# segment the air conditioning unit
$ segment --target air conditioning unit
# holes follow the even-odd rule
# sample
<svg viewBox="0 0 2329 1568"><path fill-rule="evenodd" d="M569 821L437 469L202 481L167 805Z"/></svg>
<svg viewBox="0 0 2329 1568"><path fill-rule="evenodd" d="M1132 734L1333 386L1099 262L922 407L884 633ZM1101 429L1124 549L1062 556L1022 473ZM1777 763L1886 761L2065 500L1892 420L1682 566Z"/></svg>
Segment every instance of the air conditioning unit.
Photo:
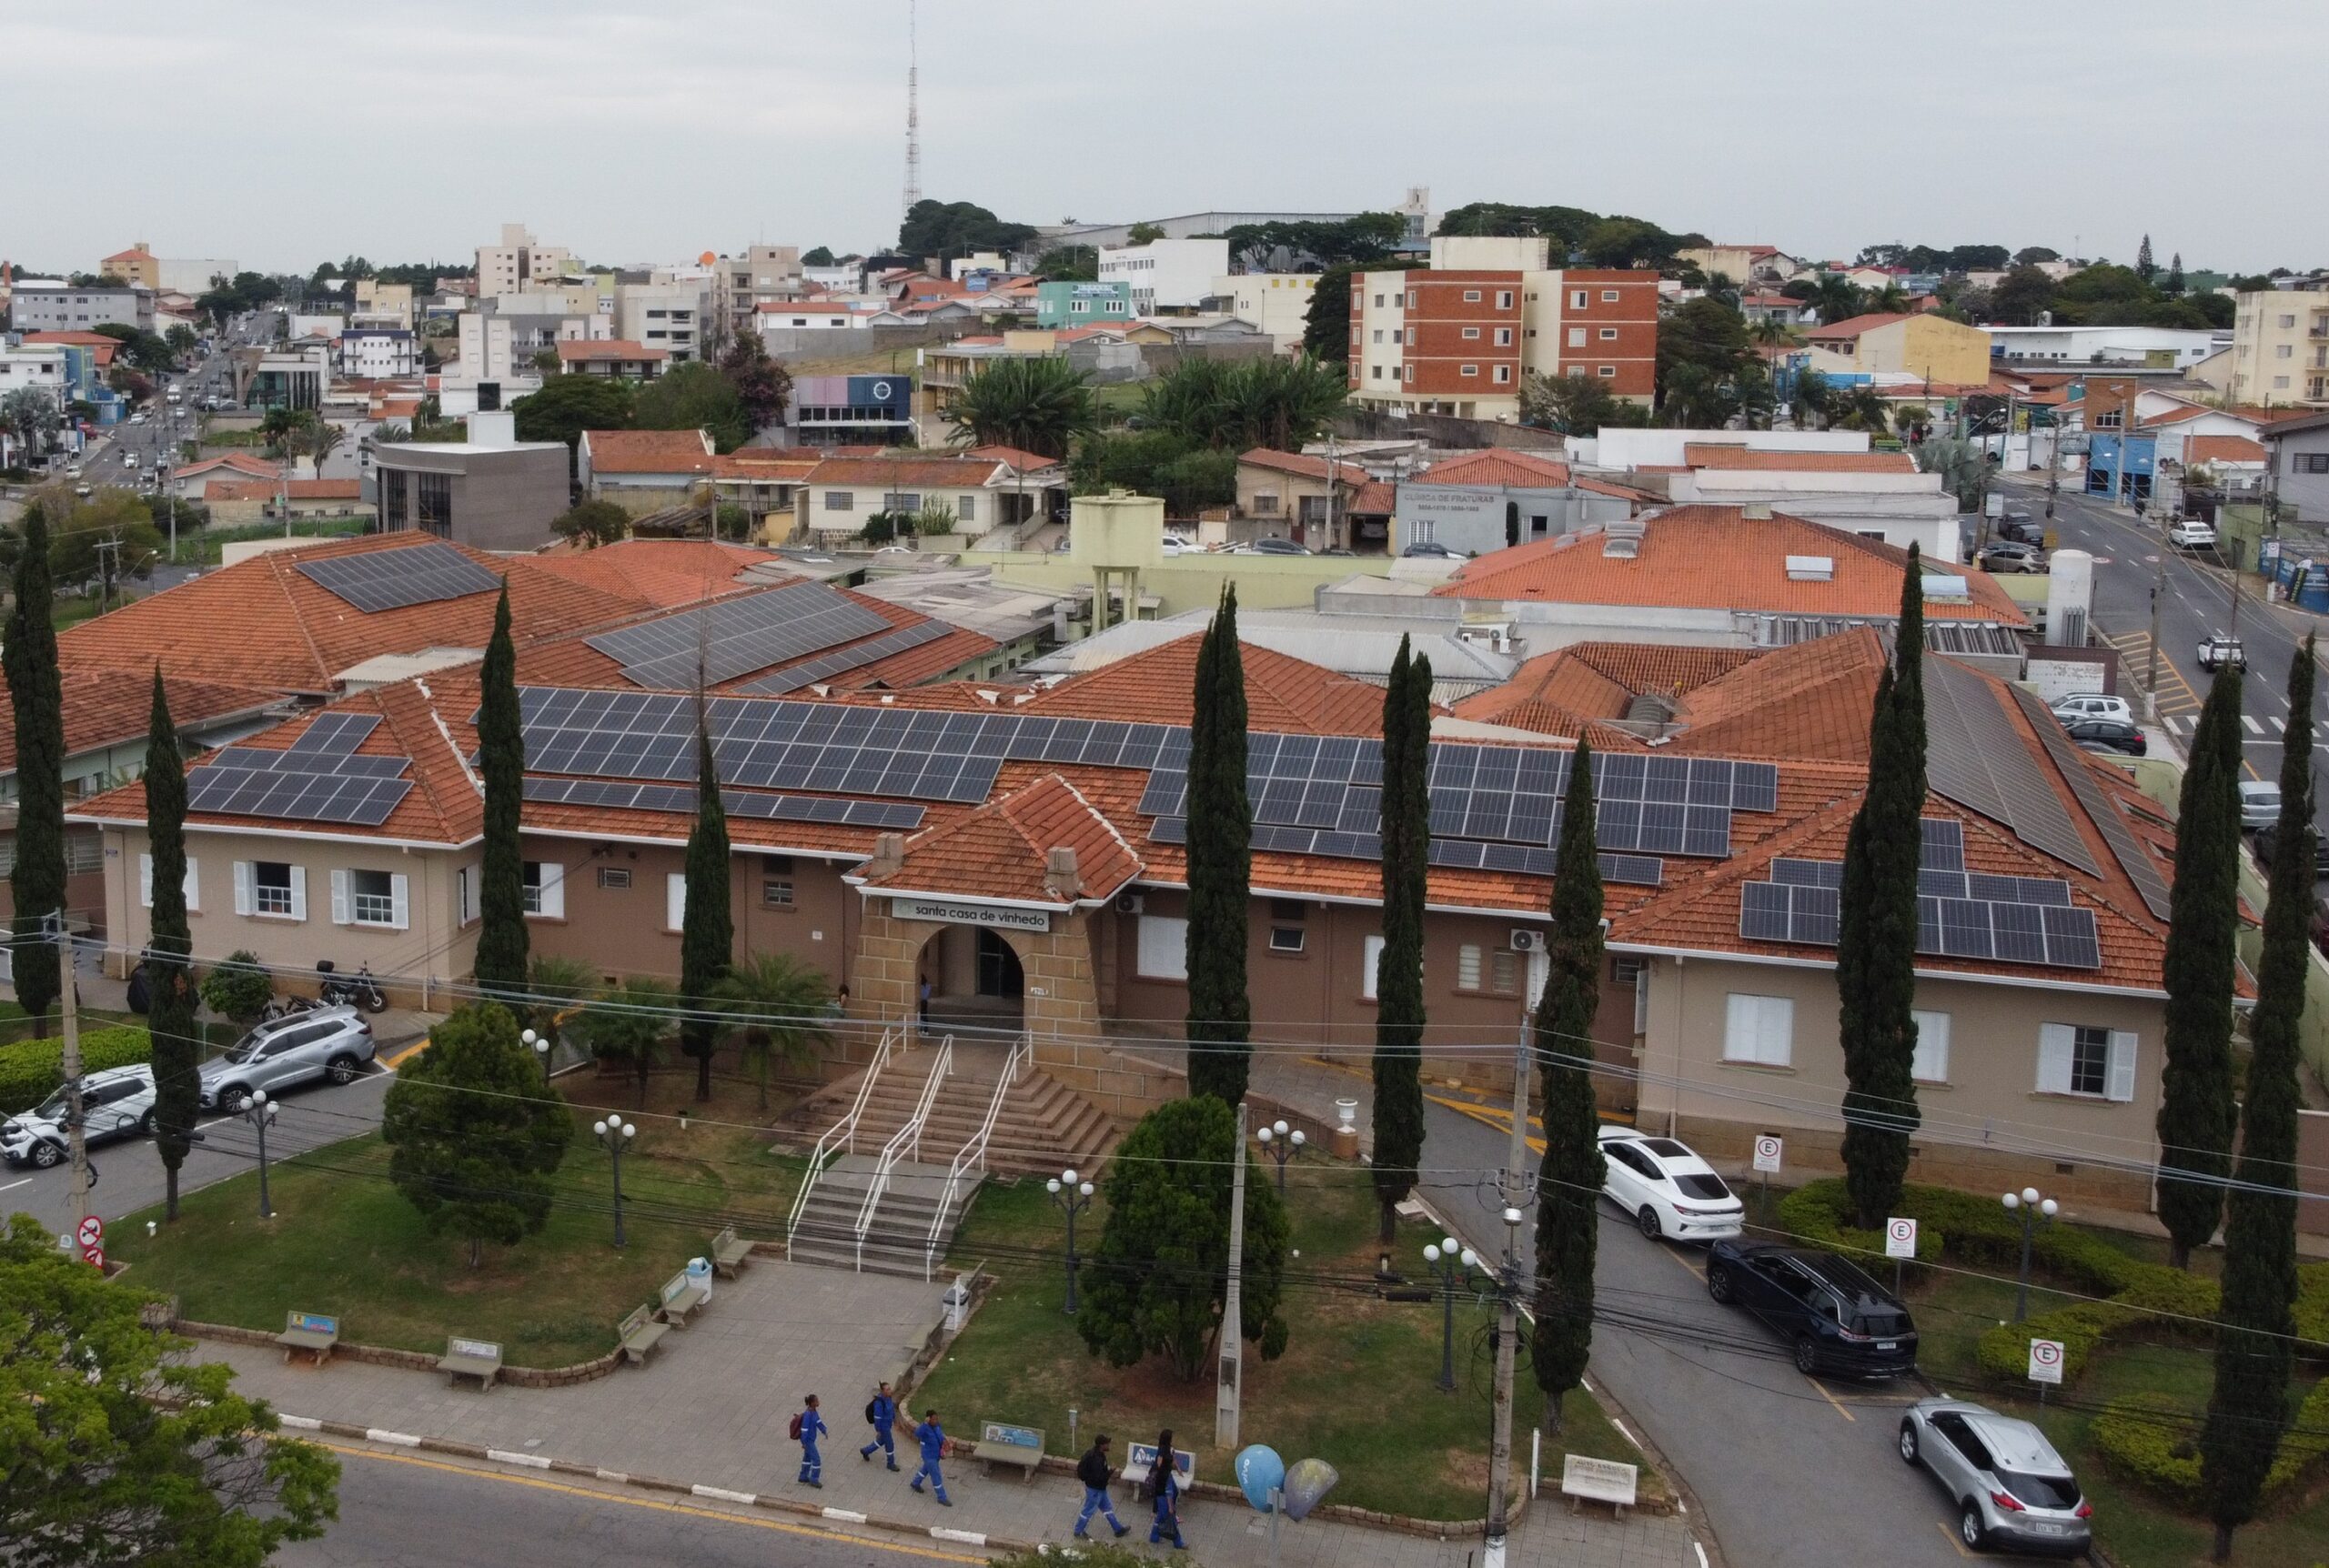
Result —
<svg viewBox="0 0 2329 1568"><path fill-rule="evenodd" d="M1144 909L1144 899L1141 893L1128 891L1118 894L1114 900L1114 909L1117 913L1128 915L1140 915Z"/></svg>
<svg viewBox="0 0 2329 1568"><path fill-rule="evenodd" d="M1509 943L1512 950L1518 952L1533 952L1544 950L1544 933L1534 929L1514 928L1509 932Z"/></svg>

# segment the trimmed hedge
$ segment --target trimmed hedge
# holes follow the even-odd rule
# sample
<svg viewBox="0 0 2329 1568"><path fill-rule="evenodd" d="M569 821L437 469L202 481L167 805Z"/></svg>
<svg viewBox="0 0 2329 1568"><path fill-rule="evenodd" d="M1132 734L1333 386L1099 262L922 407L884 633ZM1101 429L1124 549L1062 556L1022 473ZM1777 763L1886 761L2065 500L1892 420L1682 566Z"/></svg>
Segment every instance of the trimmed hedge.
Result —
<svg viewBox="0 0 2329 1568"><path fill-rule="evenodd" d="M60 1085L61 1042L54 1037L44 1040L26 1040L0 1047L0 1115L13 1114L36 1106ZM151 1047L147 1031L144 1027L126 1025L83 1031L80 1038L84 1073L149 1061Z"/></svg>
<svg viewBox="0 0 2329 1568"><path fill-rule="evenodd" d="M2111 1402L2091 1424L2090 1436L2111 1471L2188 1511L2198 1511L2205 1502L2197 1438L2201 1418L2164 1393L2142 1392ZM2263 1482L2263 1496L2268 1498L2294 1483L2329 1452L2329 1377L2323 1378L2303 1402Z"/></svg>

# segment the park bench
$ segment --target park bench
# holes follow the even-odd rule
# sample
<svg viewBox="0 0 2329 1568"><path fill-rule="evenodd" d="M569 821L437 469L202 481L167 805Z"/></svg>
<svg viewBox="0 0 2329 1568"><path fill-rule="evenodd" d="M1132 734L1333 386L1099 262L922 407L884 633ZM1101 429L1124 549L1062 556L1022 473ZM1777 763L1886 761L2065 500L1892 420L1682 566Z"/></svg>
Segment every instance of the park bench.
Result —
<svg viewBox="0 0 2329 1568"><path fill-rule="evenodd" d="M737 1277L749 1260L752 1246L751 1241L740 1239L734 1227L731 1225L716 1234L712 1241L711 1261L714 1270L720 1277L732 1279Z"/></svg>
<svg viewBox="0 0 2329 1568"><path fill-rule="evenodd" d="M1149 1501L1146 1484L1156 1462L1157 1451L1153 1443L1134 1442L1128 1447L1125 1464L1119 1478L1131 1486L1135 1503ZM1179 1483L1185 1492L1195 1479L1195 1456L1193 1452L1177 1449L1174 1450L1174 1464Z"/></svg>
<svg viewBox="0 0 2329 1568"><path fill-rule="evenodd" d="M438 1370L448 1373L449 1382L457 1387L463 1376L478 1379L480 1392L489 1391L498 1378L502 1363L502 1349L499 1343L451 1335L449 1339L446 1353L438 1363Z"/></svg>
<svg viewBox="0 0 2329 1568"><path fill-rule="evenodd" d="M284 1347L287 1364L298 1351L312 1352L318 1368L327 1362L338 1339L338 1318L333 1315L290 1311L287 1312L287 1328L277 1338L277 1342Z"/></svg>
<svg viewBox="0 0 2329 1568"><path fill-rule="evenodd" d="M624 1357L635 1364L644 1365L650 1354L669 1331L667 1324L653 1320L648 1306L642 1305L633 1309L619 1324L620 1351Z"/></svg>
<svg viewBox="0 0 2329 1568"><path fill-rule="evenodd" d="M990 1474L993 1464L1010 1464L1021 1467L1023 1482L1030 1481L1040 1467L1045 1449L1045 1433L1040 1429L996 1422L985 1422L982 1426L975 1456L989 1466Z"/></svg>
<svg viewBox="0 0 2329 1568"><path fill-rule="evenodd" d="M660 1302L656 1312L663 1322L672 1327L684 1328L691 1317L709 1301L709 1292L691 1279L684 1268L664 1283L659 1293Z"/></svg>
<svg viewBox="0 0 2329 1568"><path fill-rule="evenodd" d="M1571 1453L1565 1454L1561 1487L1562 1494L1570 1499L1571 1513L1580 1499L1612 1503L1619 1514L1637 1503L1638 1467L1630 1464Z"/></svg>

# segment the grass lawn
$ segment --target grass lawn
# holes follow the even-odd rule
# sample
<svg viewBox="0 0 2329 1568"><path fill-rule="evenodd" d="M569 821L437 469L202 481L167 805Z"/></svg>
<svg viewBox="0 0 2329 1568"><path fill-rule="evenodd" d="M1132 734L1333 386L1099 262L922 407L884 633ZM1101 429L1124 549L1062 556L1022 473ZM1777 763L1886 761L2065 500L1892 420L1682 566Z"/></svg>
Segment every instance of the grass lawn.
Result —
<svg viewBox="0 0 2329 1568"><path fill-rule="evenodd" d="M1438 1303L1387 1303L1372 1295L1290 1282L1285 1304L1290 1346L1275 1363L1249 1353L1244 1375L1244 1439L1274 1446L1288 1462L1313 1455L1333 1462L1342 1477L1330 1501L1428 1518L1477 1518L1485 1510L1493 1364L1485 1308L1458 1303L1456 1393L1438 1390L1443 1315ZM1066 1411L1079 1411L1078 1448L1104 1429L1116 1438L1116 1452L1169 1425L1178 1445L1196 1452L1200 1479L1231 1483L1231 1453L1214 1448L1212 1384L1176 1382L1158 1358L1119 1371L1089 1354L1064 1312L1064 1223L1039 1182L983 1188L957 1239L952 1259L963 1267L985 1258L1000 1282L950 1354L913 1396L951 1414L965 1432L992 1419L1042 1427L1051 1452L1072 1454ZM1322 1163L1288 1173L1297 1271L1342 1278L1371 1275L1376 1266L1376 1205L1363 1169ZM1581 1391L1568 1398L1566 1444L1582 1453L1640 1463L1640 1457ZM1529 1432L1542 1410L1542 1397L1523 1367L1514 1406L1516 1467L1526 1469ZM1393 1255L1419 1261L1426 1228L1404 1225ZM984 1249L1058 1248L1064 1261L1043 1265ZM1097 1240L1104 1203L1079 1220L1079 1244ZM1548 1442L1544 1469L1558 1477L1561 1446ZM1663 1495L1656 1473L1644 1470L1643 1493Z"/></svg>
<svg viewBox="0 0 2329 1568"><path fill-rule="evenodd" d="M221 563L225 543L285 537L280 523L237 528L180 530L180 564L214 566ZM290 531L292 537L325 538L350 538L368 532L371 523L368 516L318 520L293 520Z"/></svg>
<svg viewBox="0 0 2329 1568"><path fill-rule="evenodd" d="M272 1221L257 1218L256 1174L238 1176L185 1197L180 1221L149 1241L143 1223L159 1210L133 1215L115 1231L116 1256L134 1265L130 1280L142 1288L175 1292L187 1319L278 1330L287 1309L338 1312L349 1342L439 1352L450 1332L499 1341L509 1363L547 1368L590 1358L614 1346L614 1325L732 1220L748 1238L780 1235L801 1171L798 1159L769 1153L751 1086L721 1080L711 1106L693 1106L691 1078L660 1076L642 1115L627 1085L583 1072L560 1081L574 1108L577 1136L556 1179L558 1200L544 1231L512 1248L487 1247L481 1268L469 1270L464 1243L430 1233L418 1213L387 1180L388 1149L368 1134L271 1166ZM600 1107L613 1107L642 1126L623 1164L628 1248L612 1248L608 1161L589 1131ZM682 1132L672 1115L683 1103L700 1118Z"/></svg>
<svg viewBox="0 0 2329 1568"><path fill-rule="evenodd" d="M52 623L54 629L60 630L96 618L104 607L104 601L96 597L75 594L57 598L53 604ZM114 602L117 605L127 596L117 594Z"/></svg>

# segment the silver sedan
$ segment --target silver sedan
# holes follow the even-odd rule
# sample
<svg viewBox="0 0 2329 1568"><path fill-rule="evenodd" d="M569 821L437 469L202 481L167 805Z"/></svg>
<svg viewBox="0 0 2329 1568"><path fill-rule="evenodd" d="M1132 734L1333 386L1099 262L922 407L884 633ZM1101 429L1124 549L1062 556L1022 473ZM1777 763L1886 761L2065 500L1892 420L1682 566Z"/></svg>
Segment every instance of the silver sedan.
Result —
<svg viewBox="0 0 2329 1568"><path fill-rule="evenodd" d="M1968 1549L1996 1548L2079 1556L2090 1548L2092 1510L2066 1463L2036 1425L1970 1402L1934 1398L1918 1402L1904 1413L1896 1440L1900 1457L1911 1465L1922 1464L1948 1491L1959 1510L1959 1534Z"/></svg>

